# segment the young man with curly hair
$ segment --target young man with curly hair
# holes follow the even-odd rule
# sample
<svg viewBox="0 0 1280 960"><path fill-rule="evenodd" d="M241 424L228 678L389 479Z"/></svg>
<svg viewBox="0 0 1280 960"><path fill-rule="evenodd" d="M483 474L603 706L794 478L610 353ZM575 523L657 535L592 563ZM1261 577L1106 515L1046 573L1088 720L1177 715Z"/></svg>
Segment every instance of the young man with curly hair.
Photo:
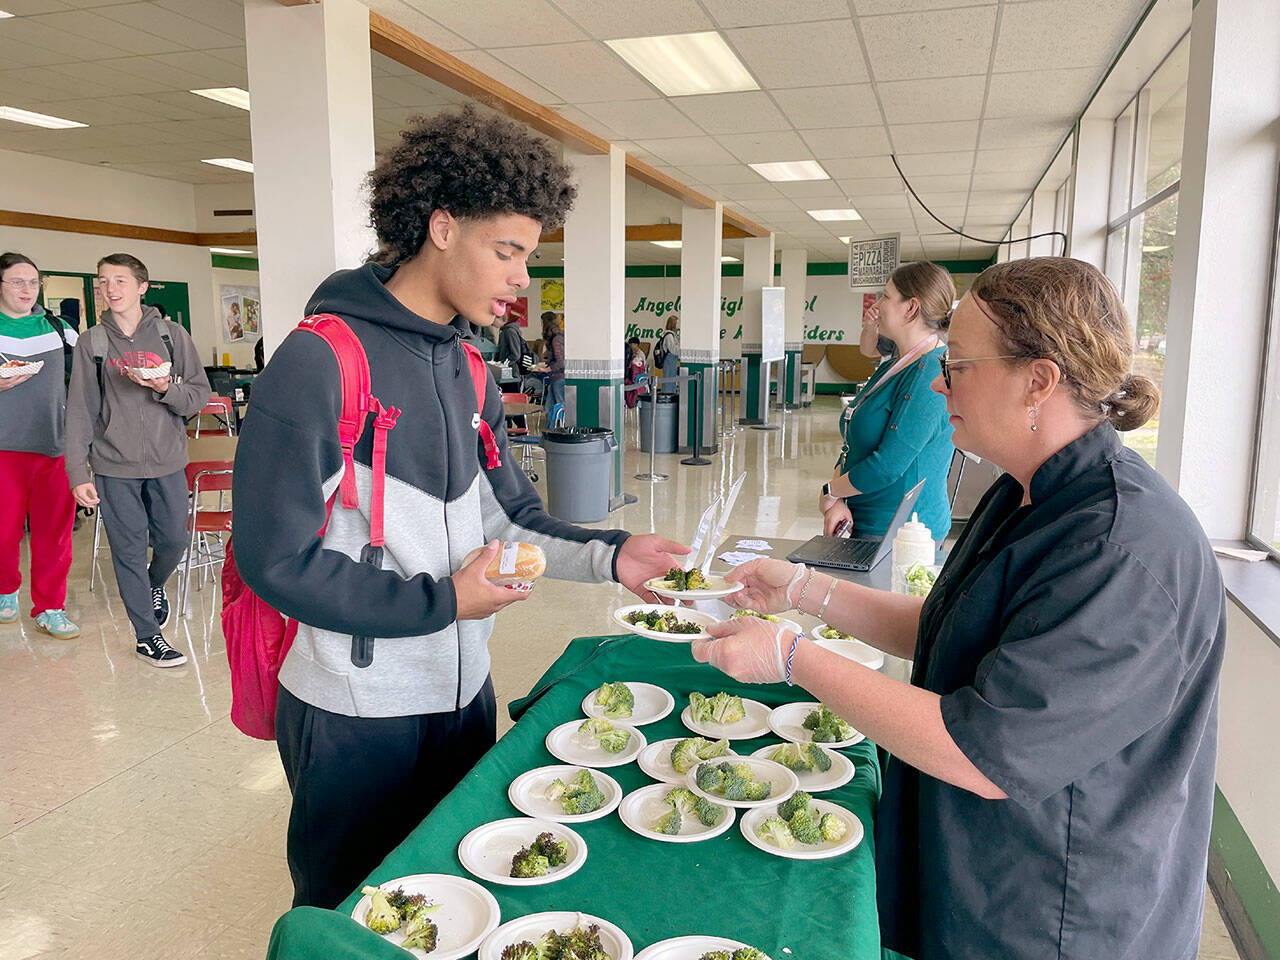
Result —
<svg viewBox="0 0 1280 960"><path fill-rule="evenodd" d="M688 549L657 537L582 528L551 518L507 447L500 391L490 379L480 414L497 437L502 464L490 469L482 462L475 391L460 339L470 321L489 326L529 283L526 263L543 230L561 225L576 196L568 170L541 141L510 121L467 109L413 122L371 173L371 217L381 248L362 268L336 272L316 289L306 312L337 314L353 329L368 355L375 395L403 411L387 442L384 549L380 560L361 559L370 538L371 429L354 449L360 509L347 512L337 503L323 535L327 500L337 488L344 465L336 425L340 408L339 371L333 352L319 337L300 331L288 336L255 383L254 400L239 441L234 490L236 556L243 580L260 596L301 625L282 668L276 724L278 746L293 796L287 846L297 905L336 906L410 832L495 741L495 705L487 645L496 612L525 595L489 582L482 573L499 548L495 538L536 543L546 552L549 576L586 582L619 581L638 594ZM467 552L488 543L480 558L463 567Z"/></svg>

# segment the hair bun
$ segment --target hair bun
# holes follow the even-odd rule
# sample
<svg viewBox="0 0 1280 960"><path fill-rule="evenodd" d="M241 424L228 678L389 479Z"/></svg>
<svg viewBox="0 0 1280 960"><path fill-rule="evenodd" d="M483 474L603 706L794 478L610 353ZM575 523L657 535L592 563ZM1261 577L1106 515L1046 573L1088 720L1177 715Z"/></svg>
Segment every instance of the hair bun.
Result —
<svg viewBox="0 0 1280 960"><path fill-rule="evenodd" d="M1117 391L1105 401L1106 417L1118 431L1129 431L1141 427L1155 415L1159 408L1160 392L1155 383L1145 376L1130 374L1125 377Z"/></svg>

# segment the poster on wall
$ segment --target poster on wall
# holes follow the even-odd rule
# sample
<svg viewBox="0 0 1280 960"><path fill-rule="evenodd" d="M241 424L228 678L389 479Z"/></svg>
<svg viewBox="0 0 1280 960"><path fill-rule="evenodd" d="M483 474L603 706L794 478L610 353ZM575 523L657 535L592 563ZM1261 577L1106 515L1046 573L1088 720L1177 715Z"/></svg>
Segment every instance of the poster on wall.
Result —
<svg viewBox="0 0 1280 960"><path fill-rule="evenodd" d="M222 285L219 290L222 342L229 344L238 343L251 343L261 338L261 305L259 288L255 286L244 286Z"/></svg>
<svg viewBox="0 0 1280 960"><path fill-rule="evenodd" d="M785 287L761 287L761 328L762 334L761 361L775 362L783 359L785 343Z"/></svg>
<svg viewBox="0 0 1280 960"><path fill-rule="evenodd" d="M900 263L900 235L896 233L867 240L849 242L849 288L853 291L882 289Z"/></svg>
<svg viewBox="0 0 1280 960"><path fill-rule="evenodd" d="M528 314L529 310L528 301L528 297L517 297L516 300L507 307L507 316L508 322L514 321L522 328L527 328L528 324Z"/></svg>

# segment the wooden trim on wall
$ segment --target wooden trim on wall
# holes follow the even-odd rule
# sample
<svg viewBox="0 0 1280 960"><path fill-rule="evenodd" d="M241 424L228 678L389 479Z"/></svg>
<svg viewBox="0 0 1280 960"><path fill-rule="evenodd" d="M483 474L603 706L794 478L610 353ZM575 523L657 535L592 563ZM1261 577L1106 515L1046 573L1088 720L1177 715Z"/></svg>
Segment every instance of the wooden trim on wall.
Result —
<svg viewBox="0 0 1280 960"><path fill-rule="evenodd" d="M114 237L133 240L200 246L225 246L244 245L257 246L256 231L205 233L182 231L131 224L55 216L10 210L0 210L0 225L14 227Z"/></svg>

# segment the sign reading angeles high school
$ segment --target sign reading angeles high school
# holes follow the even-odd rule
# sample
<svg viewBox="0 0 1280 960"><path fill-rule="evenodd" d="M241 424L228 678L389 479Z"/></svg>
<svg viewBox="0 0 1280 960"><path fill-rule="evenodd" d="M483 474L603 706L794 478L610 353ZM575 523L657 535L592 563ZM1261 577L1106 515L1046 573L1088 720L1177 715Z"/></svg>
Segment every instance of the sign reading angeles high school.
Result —
<svg viewBox="0 0 1280 960"><path fill-rule="evenodd" d="M900 263L900 234L894 234L861 241L851 241L849 245L849 286L851 290L882 289Z"/></svg>

